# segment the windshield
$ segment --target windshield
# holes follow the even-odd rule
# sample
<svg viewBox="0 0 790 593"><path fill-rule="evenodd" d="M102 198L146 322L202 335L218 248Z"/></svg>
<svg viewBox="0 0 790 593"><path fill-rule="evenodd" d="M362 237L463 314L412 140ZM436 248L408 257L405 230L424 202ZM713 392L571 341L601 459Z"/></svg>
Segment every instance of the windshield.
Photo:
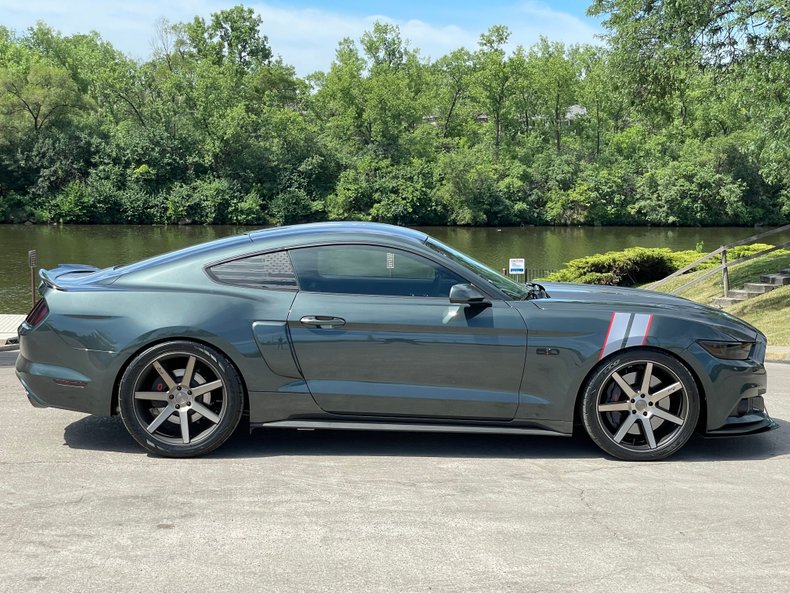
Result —
<svg viewBox="0 0 790 593"><path fill-rule="evenodd" d="M529 290L525 285L517 283L489 267L477 261L461 252L439 242L432 238L428 238L425 243L428 247L461 265L489 282L513 300L523 300L528 298Z"/></svg>

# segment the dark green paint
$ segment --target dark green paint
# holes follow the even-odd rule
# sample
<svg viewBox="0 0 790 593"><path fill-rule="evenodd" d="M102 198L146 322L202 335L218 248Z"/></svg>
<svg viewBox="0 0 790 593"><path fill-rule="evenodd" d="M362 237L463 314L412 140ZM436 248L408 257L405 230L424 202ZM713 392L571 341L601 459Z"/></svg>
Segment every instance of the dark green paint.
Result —
<svg viewBox="0 0 790 593"><path fill-rule="evenodd" d="M535 428L571 433L576 400L588 374L597 366L613 312L653 314L646 347L663 350L682 360L696 375L705 396L706 428L750 431L771 419L754 419L751 425L736 426L727 418L740 399L765 392L764 338L756 329L722 312L674 297L632 289L552 284L546 286L552 298L513 302L481 278L422 244L427 235L405 229L362 224L328 225L276 229L223 240L120 268L79 275L72 267L46 271L47 285L42 288L52 313L35 330L23 325L17 372L37 403L101 415L112 414L115 383L127 362L151 344L174 339L189 339L207 343L224 352L238 368L249 393L251 423L296 419L344 419L472 423ZM204 268L219 261L277 249L335 242L369 243L406 250L443 265L477 287L485 296L485 303L458 306L443 298L336 295L230 286L210 279ZM699 340L757 341L753 358L743 361L719 361L695 344ZM343 319L337 327L304 326L302 317L321 316ZM85 381L84 389L54 384L56 378Z"/></svg>

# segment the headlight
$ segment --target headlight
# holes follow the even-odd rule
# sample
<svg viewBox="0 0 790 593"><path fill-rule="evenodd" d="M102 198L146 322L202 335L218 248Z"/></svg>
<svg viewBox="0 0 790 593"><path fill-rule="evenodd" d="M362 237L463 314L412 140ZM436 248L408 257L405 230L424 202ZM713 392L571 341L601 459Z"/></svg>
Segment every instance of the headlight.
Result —
<svg viewBox="0 0 790 593"><path fill-rule="evenodd" d="M743 360L748 359L754 345L754 342L731 342L709 341L700 341L699 344L708 352L712 355L717 358L729 360Z"/></svg>

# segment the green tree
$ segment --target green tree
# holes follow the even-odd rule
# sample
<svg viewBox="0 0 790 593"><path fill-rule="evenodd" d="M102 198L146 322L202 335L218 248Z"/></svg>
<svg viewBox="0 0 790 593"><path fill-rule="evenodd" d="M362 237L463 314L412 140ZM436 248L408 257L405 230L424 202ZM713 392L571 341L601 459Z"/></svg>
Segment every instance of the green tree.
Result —
<svg viewBox="0 0 790 593"><path fill-rule="evenodd" d="M510 94L513 74L508 57L505 50L505 46L510 36L510 32L506 27L497 25L492 27L480 37L479 48L474 57L475 63L475 73L474 86L478 101L485 111L481 114L493 121L494 133L494 156L495 162L499 160L502 135L502 127L503 117Z"/></svg>
<svg viewBox="0 0 790 593"><path fill-rule="evenodd" d="M184 30L191 46L199 60L206 60L216 65L228 64L242 72L256 69L266 63L272 56L266 35L260 33L262 18L254 13L254 9L238 5L231 8L213 13L208 23L200 17L196 17L192 22L184 26Z"/></svg>
<svg viewBox="0 0 790 593"><path fill-rule="evenodd" d="M529 60L534 64L536 85L543 116L549 124L557 154L561 151L562 130L567 121L568 110L574 103L578 78L575 66L566 54L566 50L563 44L550 41L542 36L539 43L530 50Z"/></svg>

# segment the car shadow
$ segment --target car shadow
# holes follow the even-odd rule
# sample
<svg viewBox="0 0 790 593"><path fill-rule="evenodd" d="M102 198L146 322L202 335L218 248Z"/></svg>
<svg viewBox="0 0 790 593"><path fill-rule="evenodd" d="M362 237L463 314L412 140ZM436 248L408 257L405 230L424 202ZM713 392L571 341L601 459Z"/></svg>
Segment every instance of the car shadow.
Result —
<svg viewBox="0 0 790 593"><path fill-rule="evenodd" d="M605 455L580 431L571 438L512 435L392 432L324 430L306 431L290 429L256 429L250 432L240 427L222 447L210 454L213 459L230 459L287 456L376 456L458 458L542 459L589 459L600 458ZM690 462L763 460L790 453L790 422L777 420L781 430L751 437L707 439L697 435L677 454L668 461ZM64 444L72 448L135 454L145 453L126 431L119 417L103 417L87 416L67 426L64 432Z"/></svg>
<svg viewBox="0 0 790 593"><path fill-rule="evenodd" d="M108 417L92 416L86 416L68 425L64 431L64 442L66 446L76 449L85 449L99 451L141 454L145 454L145 450L140 447L126 430L119 416Z"/></svg>

